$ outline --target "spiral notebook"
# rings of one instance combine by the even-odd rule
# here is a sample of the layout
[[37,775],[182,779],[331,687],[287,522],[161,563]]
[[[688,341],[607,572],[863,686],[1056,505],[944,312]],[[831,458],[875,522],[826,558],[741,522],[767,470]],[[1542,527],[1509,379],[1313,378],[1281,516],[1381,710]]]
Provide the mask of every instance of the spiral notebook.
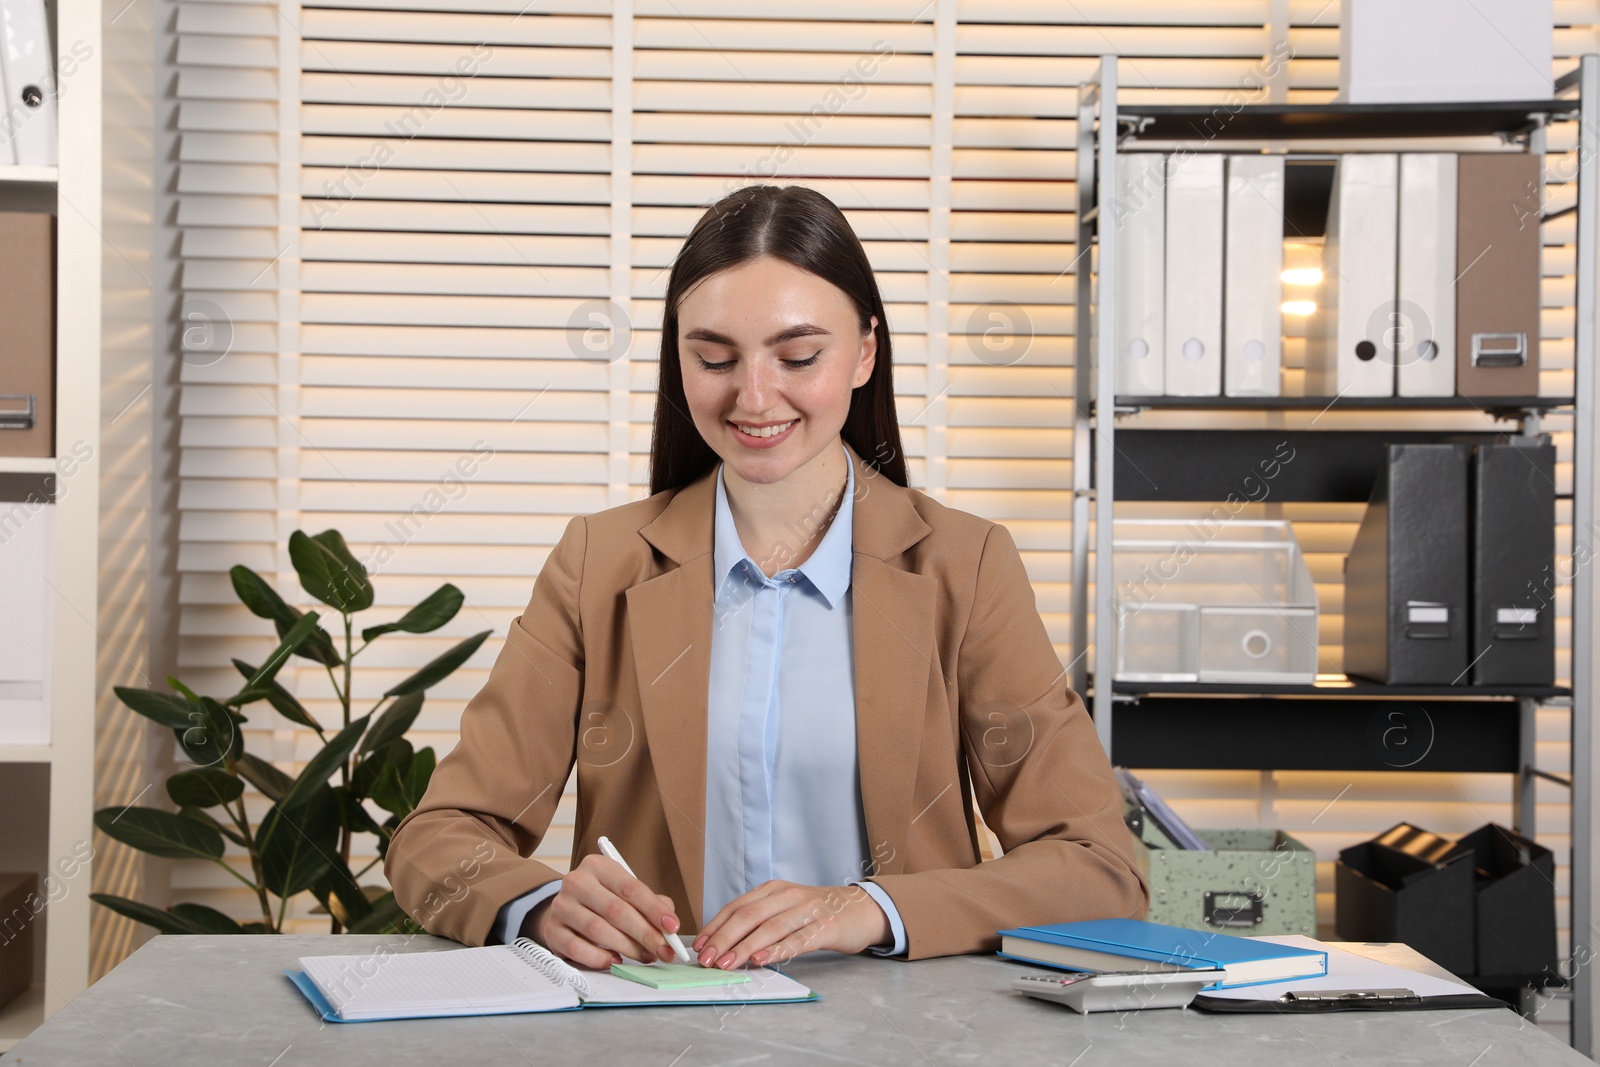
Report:
[[818,993],[768,967],[746,971],[750,980],[721,987],[658,989],[602,971],[580,971],[526,937],[509,944],[419,953],[384,953],[301,957],[302,972],[284,971],[327,1021],[341,1022],[562,1011],[590,1007],[741,1004],[753,1002],[801,1002],[819,999]]

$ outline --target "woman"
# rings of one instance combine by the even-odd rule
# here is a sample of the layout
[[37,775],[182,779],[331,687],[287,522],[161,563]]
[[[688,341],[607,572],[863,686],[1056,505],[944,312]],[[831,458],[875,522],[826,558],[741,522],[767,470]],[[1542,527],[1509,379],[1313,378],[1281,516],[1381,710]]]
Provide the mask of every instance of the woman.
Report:
[[[674,264],[666,292],[649,498],[570,520],[482,689],[463,712],[460,743],[439,765],[420,806],[403,821],[387,851],[386,870],[401,905],[430,931],[473,945],[528,936],[582,966],[673,957],[662,933],[694,928],[693,952],[703,964],[728,968],[779,961],[816,948],[917,958],[998,948],[997,929],[1024,924],[1144,914],[1149,891],[1133,860],[1118,789],[1080,698],[1067,687],[1016,546],[1005,526],[947,507],[908,487],[894,404],[889,330],[875,278],[859,241],[833,202],[803,187],[750,186],[719,201],[699,220]],[[544,835],[575,761],[578,796],[572,870],[566,876],[528,857]],[[975,800],[1006,853],[982,863],[971,809]],[[610,837],[635,874],[597,853],[599,836]]]

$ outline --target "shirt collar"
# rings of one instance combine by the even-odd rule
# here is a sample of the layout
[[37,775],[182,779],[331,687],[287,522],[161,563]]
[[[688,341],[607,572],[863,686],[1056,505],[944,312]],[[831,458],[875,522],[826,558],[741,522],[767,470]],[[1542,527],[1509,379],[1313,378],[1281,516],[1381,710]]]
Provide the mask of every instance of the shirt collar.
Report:
[[[820,593],[831,608],[837,605],[849,585],[853,552],[853,519],[854,467],[849,451],[846,447],[847,485],[837,514],[813,554],[795,569]],[[714,572],[718,583],[714,601],[721,603],[728,594],[730,573],[747,559],[751,577],[764,579],[764,574],[742,545],[728,503],[723,474],[724,464],[718,464],[714,543]]]

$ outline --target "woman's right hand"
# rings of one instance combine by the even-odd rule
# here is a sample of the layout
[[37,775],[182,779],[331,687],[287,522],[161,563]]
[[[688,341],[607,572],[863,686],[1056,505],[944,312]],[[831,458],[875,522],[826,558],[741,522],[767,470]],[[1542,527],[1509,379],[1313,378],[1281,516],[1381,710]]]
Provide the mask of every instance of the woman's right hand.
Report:
[[676,958],[662,931],[677,932],[680,926],[672,899],[659,894],[608,857],[591,852],[564,878],[559,892],[539,905],[528,918],[536,941],[548,949],[580,965],[602,970],[622,961],[622,955],[647,963]]

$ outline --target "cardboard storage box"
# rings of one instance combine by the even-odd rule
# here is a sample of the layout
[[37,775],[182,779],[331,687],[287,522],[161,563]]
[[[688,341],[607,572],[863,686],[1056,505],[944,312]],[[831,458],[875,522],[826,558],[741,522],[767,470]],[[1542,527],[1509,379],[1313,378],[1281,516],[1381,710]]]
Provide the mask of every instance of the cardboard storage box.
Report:
[[0,211],[0,321],[5,323],[4,337],[0,337],[0,456],[44,458],[54,456],[55,368],[55,218],[49,214]]
[[1298,934],[1315,937],[1315,856],[1309,848],[1285,833],[1269,829],[1196,830],[1212,851],[1177,849],[1147,822],[1135,842],[1139,862],[1150,884],[1151,904],[1146,920],[1187,928],[1244,936]]

